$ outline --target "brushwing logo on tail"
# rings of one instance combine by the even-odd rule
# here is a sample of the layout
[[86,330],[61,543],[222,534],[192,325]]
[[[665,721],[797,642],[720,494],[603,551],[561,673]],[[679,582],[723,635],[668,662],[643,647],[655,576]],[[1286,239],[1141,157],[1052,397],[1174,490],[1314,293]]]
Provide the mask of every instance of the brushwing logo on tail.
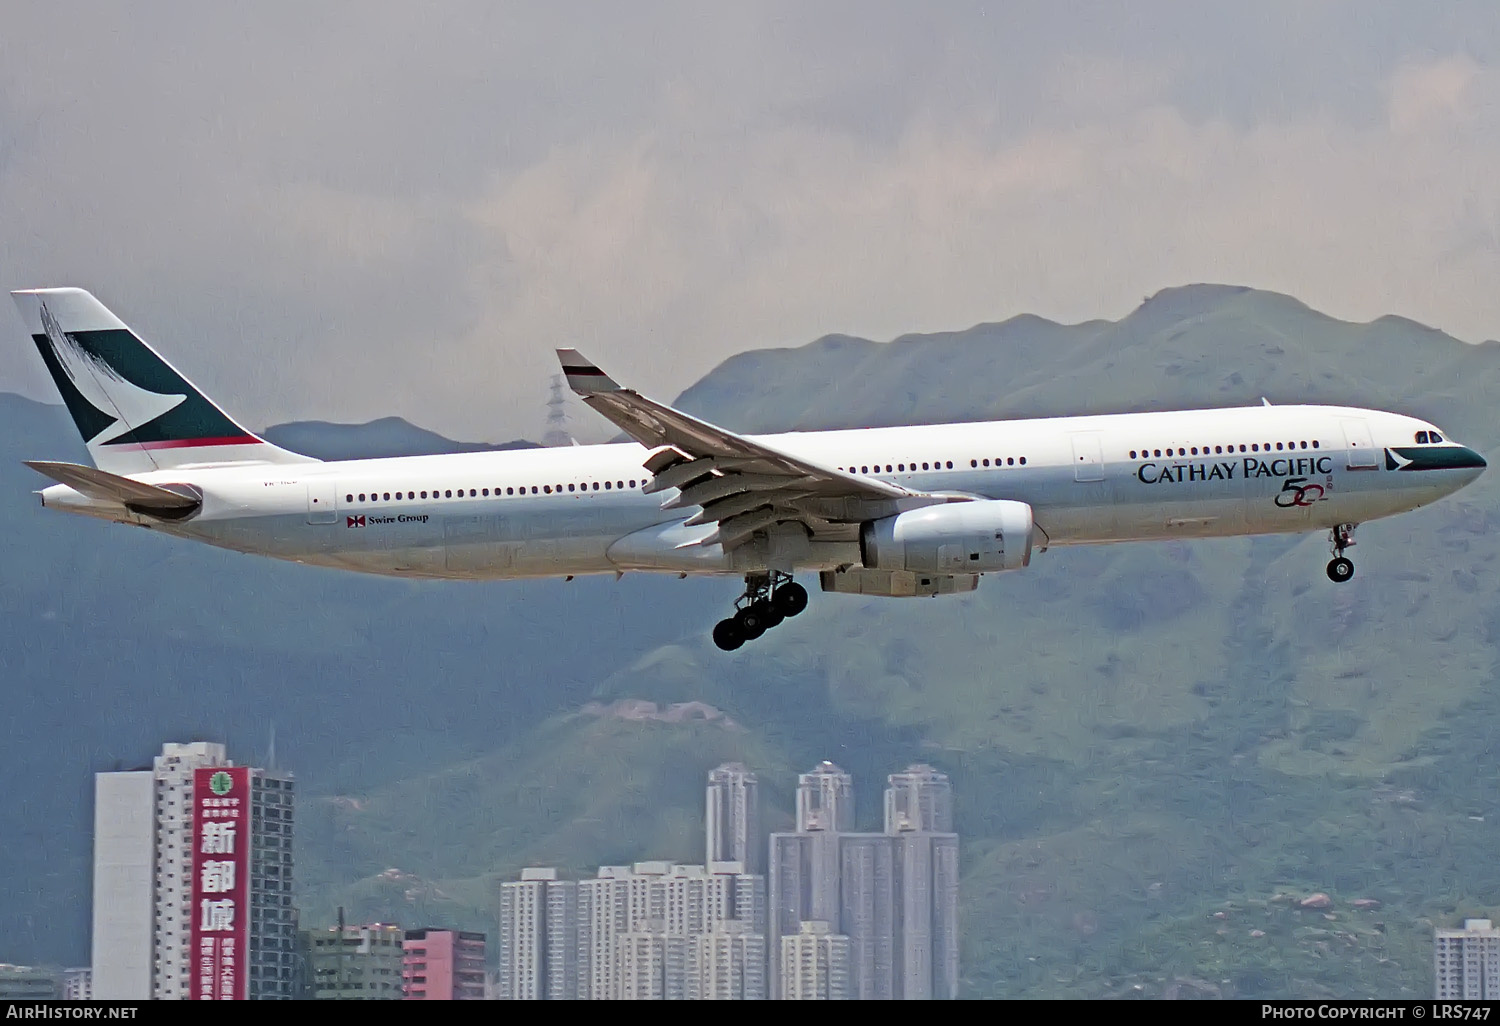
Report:
[[188,398],[185,394],[160,394],[143,389],[124,378],[107,362],[90,352],[68,333],[63,331],[43,301],[40,305],[40,318],[51,349],[57,361],[81,396],[104,416],[114,419],[112,423],[87,441],[90,445],[103,444],[153,421],[179,406]]

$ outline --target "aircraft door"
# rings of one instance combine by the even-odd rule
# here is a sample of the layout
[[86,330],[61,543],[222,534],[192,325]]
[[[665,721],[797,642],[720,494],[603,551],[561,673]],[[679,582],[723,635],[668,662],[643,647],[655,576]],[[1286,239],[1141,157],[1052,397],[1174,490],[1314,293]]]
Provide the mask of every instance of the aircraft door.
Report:
[[337,520],[336,497],[337,482],[330,477],[318,477],[310,480],[307,485],[307,523],[312,524],[334,524]]
[[1373,470],[1378,469],[1379,464],[1369,425],[1364,419],[1352,419],[1340,419],[1347,445],[1347,467],[1351,470]]
[[1079,482],[1097,482],[1103,480],[1103,470],[1102,447],[1099,432],[1078,432],[1071,435],[1074,455],[1075,480]]

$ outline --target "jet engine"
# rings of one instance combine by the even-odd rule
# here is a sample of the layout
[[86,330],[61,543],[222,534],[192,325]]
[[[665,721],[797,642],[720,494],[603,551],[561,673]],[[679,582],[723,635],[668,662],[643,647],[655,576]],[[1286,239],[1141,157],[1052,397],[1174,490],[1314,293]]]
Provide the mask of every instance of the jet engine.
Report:
[[970,574],[1010,571],[1028,566],[1032,552],[1033,512],[1027,503],[1010,500],[983,500],[928,506],[861,525],[860,547],[863,566],[869,569],[909,571],[938,574]]

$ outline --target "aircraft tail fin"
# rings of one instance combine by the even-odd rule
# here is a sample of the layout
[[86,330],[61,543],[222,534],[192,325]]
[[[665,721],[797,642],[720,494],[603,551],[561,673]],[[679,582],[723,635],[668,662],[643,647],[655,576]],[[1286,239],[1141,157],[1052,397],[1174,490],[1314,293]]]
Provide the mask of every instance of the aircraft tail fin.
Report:
[[136,474],[194,464],[215,464],[235,462],[299,463],[317,461],[275,446],[236,423],[87,291],[75,287],[17,291],[12,294],[33,340],[98,468],[116,474]]

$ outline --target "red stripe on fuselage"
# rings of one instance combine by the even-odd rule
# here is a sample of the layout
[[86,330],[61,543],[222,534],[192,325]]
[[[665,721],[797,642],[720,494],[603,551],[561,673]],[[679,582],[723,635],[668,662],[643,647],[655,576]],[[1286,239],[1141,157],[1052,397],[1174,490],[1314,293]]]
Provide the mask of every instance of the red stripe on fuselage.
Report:
[[234,445],[251,445],[262,444],[260,439],[247,435],[211,438],[177,439],[147,442],[104,443],[107,445],[125,447],[130,446],[145,450]]

